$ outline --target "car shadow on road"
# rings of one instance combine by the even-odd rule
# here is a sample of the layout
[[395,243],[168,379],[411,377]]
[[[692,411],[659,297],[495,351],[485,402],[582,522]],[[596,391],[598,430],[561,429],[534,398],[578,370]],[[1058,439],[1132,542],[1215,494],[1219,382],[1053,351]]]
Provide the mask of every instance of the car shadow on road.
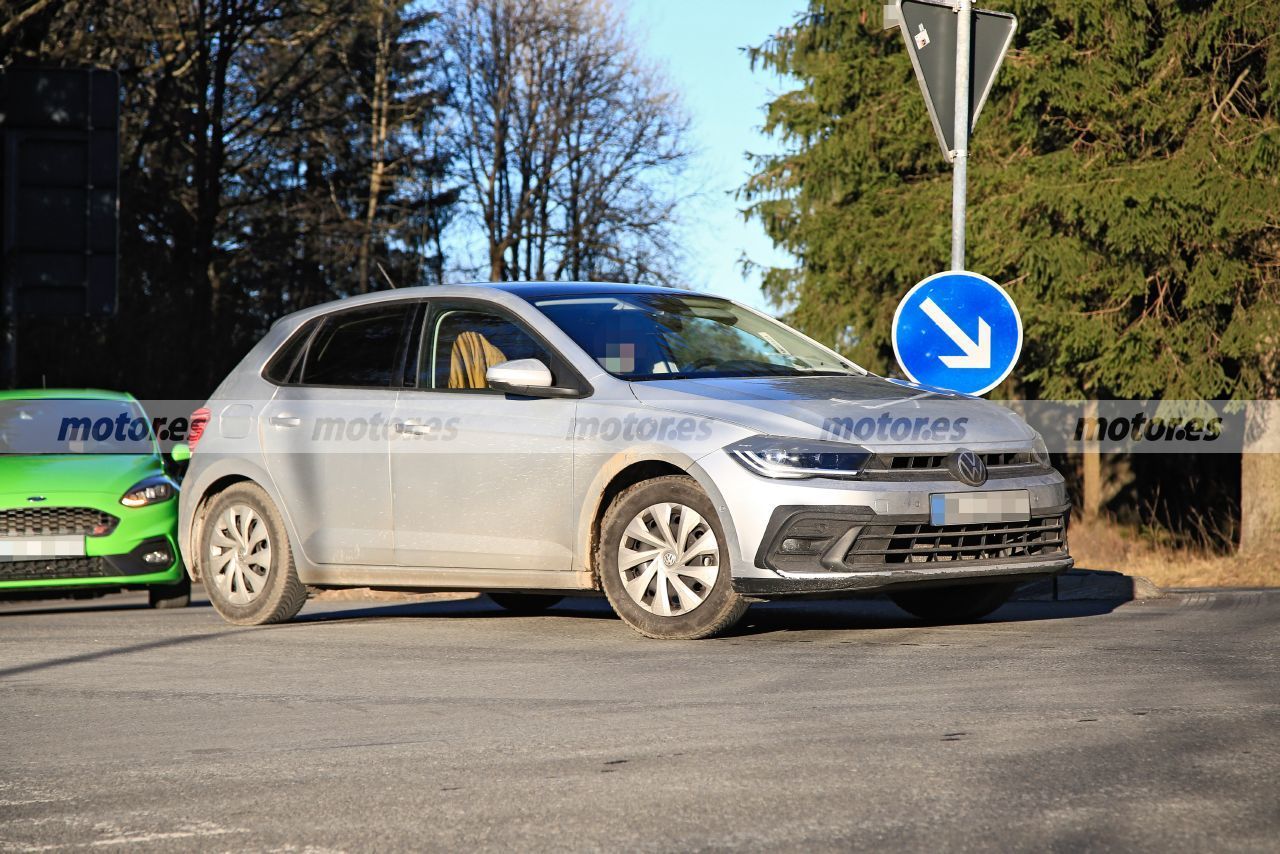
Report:
[[[725,635],[739,637],[787,632],[896,629],[943,627],[954,624],[925,621],[905,613],[885,598],[868,599],[814,600],[775,601],[753,605],[741,622]],[[1081,600],[1065,602],[1010,602],[976,623],[987,624],[1041,622],[1081,618],[1108,614],[1124,603],[1118,600]]]
[[[799,599],[753,604],[744,619],[725,635],[734,637],[815,630],[863,630],[917,628],[932,625],[903,612],[886,599],[864,599],[820,600]],[[547,611],[535,615],[521,614],[504,610],[484,596],[462,600],[414,602],[388,604],[362,604],[302,613],[292,621],[296,625],[319,624],[378,619],[561,619],[616,620],[616,616],[603,597],[568,597]],[[1105,615],[1124,603],[1105,599],[1052,602],[1010,602],[980,622],[991,624],[1049,621]]]
[[[292,622],[270,626],[244,627],[187,634],[18,665],[0,669],[0,679],[58,667],[153,650],[236,637],[246,632],[281,632],[338,623],[392,619],[529,619],[614,620],[618,619],[603,597],[569,597],[545,612],[531,616],[506,611],[484,596],[464,600],[426,601],[326,609],[298,615]],[[787,633],[840,630],[849,631],[918,628],[930,625],[905,614],[886,600],[802,600],[754,604],[740,624],[724,635],[728,639]],[[985,624],[1032,622],[1099,616],[1115,610],[1123,602],[1082,600],[1063,602],[1012,602],[981,621]],[[120,611],[147,610],[146,604],[125,603],[84,608],[43,609],[33,613],[44,614],[89,611]],[[208,607],[206,601],[195,601],[194,607]],[[30,612],[6,612],[10,615]]]
[[328,607],[324,610],[305,610],[292,620],[294,624],[327,623],[357,620],[410,618],[433,619],[445,618],[482,619],[578,618],[583,619],[617,619],[603,597],[567,597],[548,610],[532,615],[508,611],[482,595],[474,598],[440,601],[421,601],[389,604],[383,603],[352,603],[344,607]]
[[[0,620],[12,617],[121,612],[156,610],[144,601],[128,601],[114,602],[97,599],[75,599],[57,600],[32,598],[24,603],[27,607],[16,607],[21,600],[6,600],[2,603],[7,606],[0,610]],[[207,600],[193,600],[185,609],[212,607]],[[165,611],[171,614],[180,613],[177,609]]]
[[[95,651],[42,660],[0,669],[0,680],[24,674],[65,666],[91,662],[109,658],[209,641],[214,641],[233,636],[231,632],[206,632],[198,634],[190,634],[167,637],[139,643],[94,650]],[[271,627],[249,627],[238,631],[268,631]]]

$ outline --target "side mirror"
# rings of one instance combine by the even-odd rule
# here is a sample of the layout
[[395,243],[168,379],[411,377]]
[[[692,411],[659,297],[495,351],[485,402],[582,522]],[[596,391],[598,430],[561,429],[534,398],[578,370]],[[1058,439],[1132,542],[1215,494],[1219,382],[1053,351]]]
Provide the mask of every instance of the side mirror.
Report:
[[176,443],[172,448],[170,454],[171,459],[176,463],[181,463],[189,461],[192,455],[190,447],[187,443]]
[[531,397],[571,397],[578,395],[576,389],[553,387],[553,377],[548,367],[538,359],[511,360],[489,367],[486,371],[486,383],[490,388],[510,394]]

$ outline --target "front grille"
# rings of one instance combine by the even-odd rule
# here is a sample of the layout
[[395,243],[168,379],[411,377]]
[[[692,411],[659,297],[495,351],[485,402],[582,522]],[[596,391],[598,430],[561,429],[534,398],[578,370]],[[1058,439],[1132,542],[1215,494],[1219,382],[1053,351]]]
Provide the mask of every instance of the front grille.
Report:
[[1004,522],[943,526],[924,524],[870,525],[865,527],[846,555],[846,563],[855,566],[994,560],[1011,560],[1065,556],[1065,517],[1061,515],[1036,516],[1025,522]]
[[907,455],[880,455],[885,463],[884,467],[889,470],[913,469],[935,469],[944,467],[945,455],[919,455],[909,454]]
[[110,577],[117,574],[113,566],[103,557],[69,557],[48,559],[15,561],[0,561],[0,581],[20,581],[49,580]]
[[[865,479],[952,480],[956,479],[945,466],[950,454],[900,454],[886,453],[872,456],[864,470]],[[977,454],[987,466],[989,478],[1013,477],[1030,474],[1047,469],[1037,462],[1030,451],[981,452]]]
[[119,521],[116,516],[93,508],[75,507],[38,507],[0,510],[0,537],[13,538],[64,536],[104,536],[113,532]]

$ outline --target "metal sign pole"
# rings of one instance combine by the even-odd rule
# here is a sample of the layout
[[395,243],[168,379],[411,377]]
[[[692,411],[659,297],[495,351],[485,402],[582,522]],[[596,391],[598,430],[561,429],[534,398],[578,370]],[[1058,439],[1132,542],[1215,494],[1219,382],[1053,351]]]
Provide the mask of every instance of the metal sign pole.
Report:
[[965,242],[967,178],[967,167],[970,121],[969,113],[970,101],[970,56],[971,42],[972,0],[957,0],[956,11],[958,15],[955,66],[953,174],[952,223],[951,269],[959,271],[965,270]]

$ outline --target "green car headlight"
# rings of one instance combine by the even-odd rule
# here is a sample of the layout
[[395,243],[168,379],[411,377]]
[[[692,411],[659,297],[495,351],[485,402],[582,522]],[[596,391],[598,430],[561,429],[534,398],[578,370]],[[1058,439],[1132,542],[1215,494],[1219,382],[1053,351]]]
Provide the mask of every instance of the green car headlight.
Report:
[[729,455],[751,471],[769,478],[794,479],[819,477],[828,478],[857,478],[871,456],[870,452],[859,446],[838,442],[784,438],[765,436],[756,436],[731,444],[725,448]]
[[176,485],[168,477],[158,476],[141,481],[130,488],[120,499],[120,503],[128,507],[143,507],[163,502],[172,499],[177,493]]

